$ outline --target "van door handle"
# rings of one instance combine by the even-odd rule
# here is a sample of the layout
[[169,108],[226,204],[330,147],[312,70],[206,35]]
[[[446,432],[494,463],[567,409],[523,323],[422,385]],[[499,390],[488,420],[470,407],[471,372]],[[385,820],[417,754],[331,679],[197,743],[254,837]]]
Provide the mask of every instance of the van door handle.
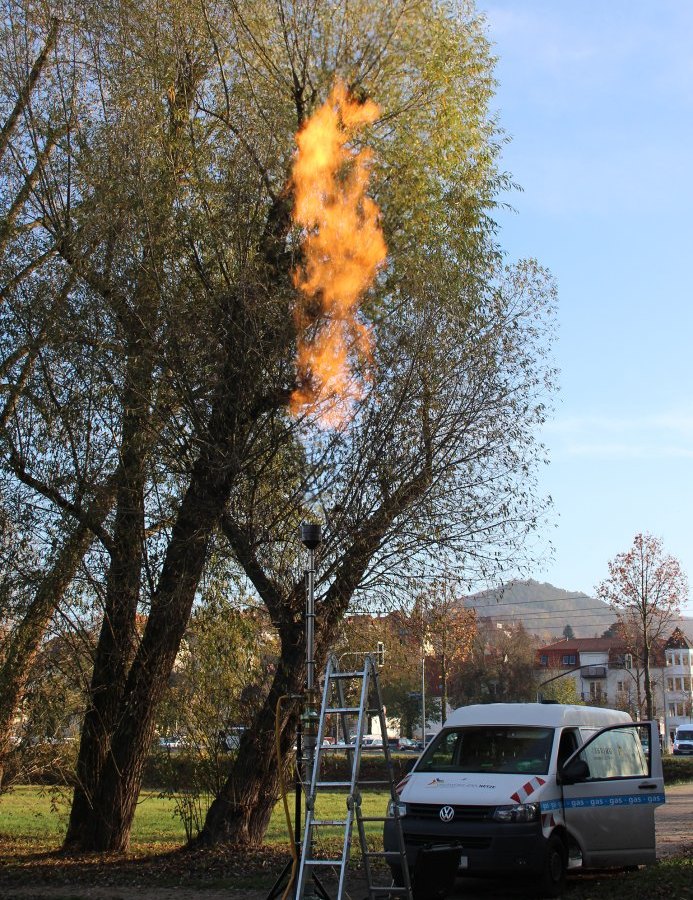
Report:
[[657,788],[657,784],[653,783],[642,783],[637,787],[641,790],[656,790]]

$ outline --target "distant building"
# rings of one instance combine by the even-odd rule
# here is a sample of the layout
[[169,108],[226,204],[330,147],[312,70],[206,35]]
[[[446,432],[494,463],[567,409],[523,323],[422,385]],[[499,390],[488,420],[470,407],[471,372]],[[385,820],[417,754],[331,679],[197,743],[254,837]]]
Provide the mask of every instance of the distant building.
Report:
[[[542,685],[563,677],[573,679],[578,698],[587,704],[626,710],[635,720],[645,718],[644,673],[619,636],[609,638],[580,638],[566,639],[537,649],[535,666],[539,693]],[[686,637],[676,629],[669,641],[654,647],[650,672],[655,712],[663,742],[666,736],[670,741],[676,726],[682,719],[673,719],[671,713],[683,711],[684,689],[688,685],[688,701],[691,697],[691,649]],[[673,688],[681,689],[674,699]]]
[[666,708],[666,734],[671,743],[677,725],[693,722],[693,646],[687,637],[680,628],[676,628],[665,644],[665,664],[664,683]]

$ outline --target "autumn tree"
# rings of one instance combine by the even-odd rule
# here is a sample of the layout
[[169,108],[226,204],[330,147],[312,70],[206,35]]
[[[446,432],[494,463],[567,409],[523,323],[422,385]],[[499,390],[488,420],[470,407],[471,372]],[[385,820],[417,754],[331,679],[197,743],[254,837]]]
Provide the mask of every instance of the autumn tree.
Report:
[[641,663],[644,681],[646,715],[648,719],[654,718],[655,710],[652,688],[651,671],[653,648],[666,636],[687,595],[687,580],[677,560],[665,552],[661,540],[649,534],[637,534],[630,549],[617,555],[608,565],[609,575],[597,588],[599,598],[609,603],[616,614],[629,653]]
[[474,703],[530,701],[536,699],[536,684],[534,667],[536,639],[529,635],[521,623],[498,627],[491,619],[480,619],[467,657],[453,668],[451,679],[451,695],[456,706]]
[[439,668],[442,725],[446,721],[448,702],[449,673],[452,666],[461,663],[469,656],[477,630],[475,610],[464,607],[463,595],[458,584],[448,576],[443,575],[440,579],[436,579],[417,595],[414,605],[413,620],[421,623],[423,647],[434,657]]

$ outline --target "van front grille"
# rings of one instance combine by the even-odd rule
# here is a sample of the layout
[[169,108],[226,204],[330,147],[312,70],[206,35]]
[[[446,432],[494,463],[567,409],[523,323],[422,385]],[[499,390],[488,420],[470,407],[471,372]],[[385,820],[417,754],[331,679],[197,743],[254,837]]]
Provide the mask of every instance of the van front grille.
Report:
[[[455,812],[453,821],[479,821],[490,820],[495,807],[481,806],[451,805]],[[438,819],[442,808],[449,804],[429,804],[407,803],[407,818],[434,819]]]

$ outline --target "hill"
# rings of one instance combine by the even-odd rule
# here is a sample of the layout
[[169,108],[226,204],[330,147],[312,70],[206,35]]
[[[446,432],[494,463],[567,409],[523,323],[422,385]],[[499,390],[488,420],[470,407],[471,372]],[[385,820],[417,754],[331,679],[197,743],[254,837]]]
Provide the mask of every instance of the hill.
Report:
[[512,581],[499,588],[478,593],[465,598],[465,606],[475,608],[480,617],[486,617],[503,624],[522,623],[527,630],[551,641],[561,639],[565,626],[570,625],[576,637],[590,637],[599,636],[615,621],[615,617],[608,605],[581,592],[570,592],[547,583],[541,583],[530,579],[525,581]]
[[[536,634],[547,641],[561,640],[565,626],[570,625],[576,637],[599,637],[617,619],[608,604],[581,592],[570,592],[550,584],[530,580],[512,581],[499,588],[478,593],[465,597],[465,606],[475,608],[480,617],[487,617],[501,624],[521,623],[531,633]],[[680,618],[671,625],[678,624],[693,641],[693,618]]]

